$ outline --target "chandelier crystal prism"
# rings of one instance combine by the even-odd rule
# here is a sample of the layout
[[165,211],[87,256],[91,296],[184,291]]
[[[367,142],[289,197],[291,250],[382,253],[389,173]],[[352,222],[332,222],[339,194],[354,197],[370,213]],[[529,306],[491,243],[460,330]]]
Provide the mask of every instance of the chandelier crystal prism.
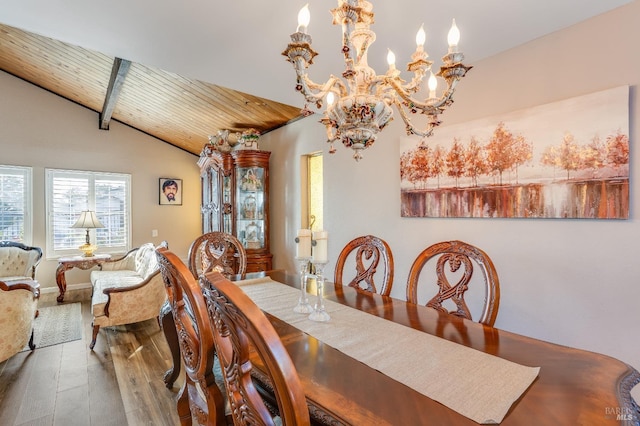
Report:
[[[342,25],[342,52],[344,56],[345,68],[340,79],[333,75],[323,84],[314,83],[308,75],[307,69],[317,54],[311,47],[311,36],[307,33],[310,17],[308,5],[303,7],[298,16],[298,27],[286,49],[282,54],[292,63],[297,75],[296,90],[301,92],[306,100],[302,111],[303,115],[310,115],[309,104],[314,104],[319,110],[326,101],[327,106],[320,122],[325,125],[331,153],[335,153],[334,142],[341,141],[345,146],[353,149],[356,162],[362,158],[361,151],[373,145],[379,132],[393,119],[393,104],[397,109],[405,124],[407,134],[428,137],[440,123],[439,116],[453,101],[453,95],[458,81],[472,68],[462,64],[464,57],[458,50],[459,32],[454,20],[448,38],[449,46],[448,53],[442,58],[443,64],[435,76],[432,71],[428,80],[429,94],[423,101],[413,98],[421,89],[421,82],[433,65],[424,49],[425,33],[421,26],[416,37],[417,47],[406,69],[414,74],[410,83],[403,80],[395,66],[395,55],[389,50],[387,57],[389,68],[385,74],[379,75],[367,64],[367,52],[377,37],[370,27],[374,22],[373,5],[367,0],[338,0],[338,7],[331,10],[334,25]],[[421,130],[414,127],[409,114],[426,114],[426,126]],[[437,76],[443,78],[448,86],[440,96],[436,96]]]

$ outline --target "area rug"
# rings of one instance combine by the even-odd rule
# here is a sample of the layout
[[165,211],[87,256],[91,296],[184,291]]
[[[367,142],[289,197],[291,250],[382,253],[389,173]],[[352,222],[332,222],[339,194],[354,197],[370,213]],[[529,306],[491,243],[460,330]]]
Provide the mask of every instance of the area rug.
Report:
[[[34,342],[37,348],[41,348],[71,341],[82,339],[82,326],[81,303],[69,303],[46,307],[39,308],[39,315],[34,321]],[[29,350],[28,344],[23,350]]]

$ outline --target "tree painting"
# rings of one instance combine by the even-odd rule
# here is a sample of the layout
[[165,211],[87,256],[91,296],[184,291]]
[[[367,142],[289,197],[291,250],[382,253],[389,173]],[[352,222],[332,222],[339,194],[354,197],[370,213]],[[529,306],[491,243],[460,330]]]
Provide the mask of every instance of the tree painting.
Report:
[[408,139],[401,142],[400,168],[401,173],[402,216],[412,217],[516,217],[565,218],[607,218],[626,219],[629,215],[629,135],[628,86],[613,89],[469,123],[437,129],[434,136],[416,143]]

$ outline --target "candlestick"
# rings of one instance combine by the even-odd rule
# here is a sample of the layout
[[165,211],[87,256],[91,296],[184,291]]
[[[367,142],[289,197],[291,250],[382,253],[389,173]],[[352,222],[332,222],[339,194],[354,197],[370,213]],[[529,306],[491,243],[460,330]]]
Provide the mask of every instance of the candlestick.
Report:
[[294,312],[301,313],[309,313],[313,312],[313,308],[308,300],[307,293],[307,284],[309,277],[309,273],[310,257],[295,257],[299,264],[300,284],[301,293],[298,301],[297,305],[293,308]]
[[317,300],[314,307],[313,312],[310,313],[309,318],[311,320],[319,322],[326,322],[330,320],[330,315],[326,312],[324,304],[324,300],[323,296],[325,279],[323,273],[324,267],[327,262],[316,262],[314,259],[313,263],[316,271],[315,276],[316,278]]
[[299,229],[295,241],[297,243],[296,248],[296,258],[311,258],[311,230],[307,229]]
[[315,242],[313,249],[312,255],[314,264],[319,263],[328,263],[328,248],[327,243],[328,233],[325,231],[317,231],[313,233],[313,238]]

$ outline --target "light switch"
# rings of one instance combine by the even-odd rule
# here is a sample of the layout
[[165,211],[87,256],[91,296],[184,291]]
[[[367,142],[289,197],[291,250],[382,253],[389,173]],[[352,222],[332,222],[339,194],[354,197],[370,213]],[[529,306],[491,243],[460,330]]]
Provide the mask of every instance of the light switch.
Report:
[[154,229],[151,233],[152,237],[158,237],[158,230]]

